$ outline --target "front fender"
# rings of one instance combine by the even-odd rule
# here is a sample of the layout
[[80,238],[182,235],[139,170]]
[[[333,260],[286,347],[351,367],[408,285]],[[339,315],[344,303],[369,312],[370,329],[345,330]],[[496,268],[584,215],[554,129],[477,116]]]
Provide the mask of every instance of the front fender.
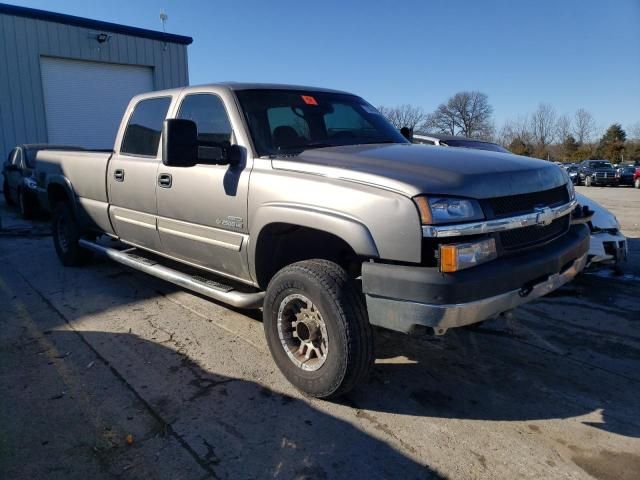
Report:
[[250,232],[250,241],[248,247],[248,252],[251,274],[255,279],[255,256],[257,241],[262,230],[268,225],[276,223],[282,223],[317,229],[335,235],[343,240],[359,255],[364,257],[377,258],[379,254],[373,238],[368,228],[358,220],[343,213],[306,205],[284,202],[272,202],[260,206],[252,217]]

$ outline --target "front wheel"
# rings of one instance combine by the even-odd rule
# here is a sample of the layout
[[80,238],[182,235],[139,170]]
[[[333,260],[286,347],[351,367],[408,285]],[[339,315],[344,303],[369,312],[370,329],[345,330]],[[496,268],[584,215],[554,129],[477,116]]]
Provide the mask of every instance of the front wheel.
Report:
[[18,205],[21,217],[24,219],[29,219],[33,217],[34,211],[34,207],[32,202],[28,196],[27,196],[22,188],[18,192]]
[[79,226],[70,206],[67,202],[61,202],[56,205],[53,216],[52,227],[52,233],[55,250],[61,262],[66,266],[79,266],[85,264],[92,257],[92,252],[79,246],[79,241],[82,235],[82,231]]
[[640,189],[640,178],[637,178],[634,182],[634,186],[636,189]]
[[346,393],[366,378],[373,363],[373,333],[367,317],[362,297],[345,271],[335,263],[324,260],[309,260],[292,264],[279,271],[269,283],[264,303],[263,316],[266,339],[275,363],[287,379],[297,388],[307,395],[320,398],[336,397]]
[[592,185],[592,178],[590,176],[586,176],[588,177],[585,177],[585,181],[584,182],[586,187],[591,187]]

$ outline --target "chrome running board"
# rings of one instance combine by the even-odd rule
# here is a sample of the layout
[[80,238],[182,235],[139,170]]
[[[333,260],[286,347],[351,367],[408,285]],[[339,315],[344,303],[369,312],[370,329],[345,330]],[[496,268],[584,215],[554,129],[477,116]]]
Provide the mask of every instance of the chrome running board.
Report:
[[160,264],[157,260],[139,255],[137,249],[118,250],[114,248],[109,248],[81,238],[78,243],[83,247],[105,256],[119,263],[175,284],[213,299],[230,305],[237,308],[249,309],[262,307],[265,292],[256,292],[248,293],[239,291],[230,286],[196,275],[187,274]]

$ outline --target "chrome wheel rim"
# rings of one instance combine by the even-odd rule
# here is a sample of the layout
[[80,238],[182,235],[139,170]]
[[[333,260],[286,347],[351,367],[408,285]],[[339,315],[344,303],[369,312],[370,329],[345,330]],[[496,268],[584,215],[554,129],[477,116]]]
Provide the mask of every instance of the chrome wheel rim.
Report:
[[278,334],[283,348],[290,360],[299,368],[306,371],[315,371],[322,367],[327,358],[329,345],[326,325],[319,310],[308,298],[300,294],[292,294],[287,296],[281,301],[278,311],[277,324]]

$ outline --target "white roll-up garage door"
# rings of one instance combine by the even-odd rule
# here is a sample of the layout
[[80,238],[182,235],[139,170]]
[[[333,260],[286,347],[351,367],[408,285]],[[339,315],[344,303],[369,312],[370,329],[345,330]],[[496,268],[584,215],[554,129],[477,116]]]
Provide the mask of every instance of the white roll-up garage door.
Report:
[[135,66],[73,60],[45,57],[41,57],[41,70],[49,143],[82,146],[88,148],[112,148],[122,115],[132,96],[141,93],[153,90],[153,76],[151,67]]

